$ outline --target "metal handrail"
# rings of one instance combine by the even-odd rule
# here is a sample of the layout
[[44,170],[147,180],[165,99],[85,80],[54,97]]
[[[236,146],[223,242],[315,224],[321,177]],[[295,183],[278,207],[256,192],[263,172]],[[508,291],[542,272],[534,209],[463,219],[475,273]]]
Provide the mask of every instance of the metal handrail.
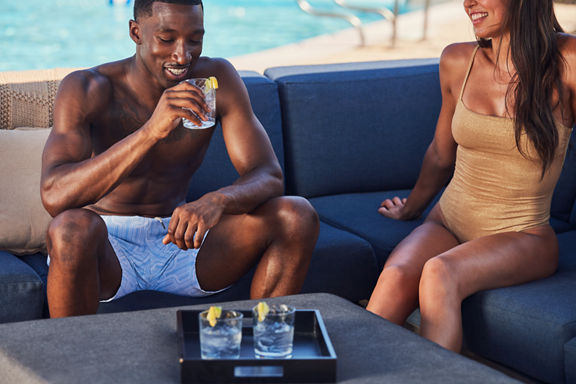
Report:
[[350,23],[357,31],[360,37],[360,45],[365,47],[365,37],[364,32],[362,28],[362,23],[360,19],[356,16],[347,14],[336,13],[330,12],[325,11],[314,8],[307,0],[296,0],[299,7],[305,12],[313,16],[326,17],[338,18],[343,19]]
[[344,8],[350,9],[356,11],[367,13],[374,13],[378,14],[387,20],[391,22],[392,26],[392,32],[390,44],[391,48],[395,46],[397,37],[397,18],[399,11],[399,0],[394,0],[394,6],[393,11],[387,8],[368,7],[364,6],[359,6],[347,3],[346,0],[333,0],[336,4]]
[[429,13],[431,0],[427,0],[425,1],[424,10],[424,14],[423,29],[422,40],[427,40],[427,34],[429,23]]

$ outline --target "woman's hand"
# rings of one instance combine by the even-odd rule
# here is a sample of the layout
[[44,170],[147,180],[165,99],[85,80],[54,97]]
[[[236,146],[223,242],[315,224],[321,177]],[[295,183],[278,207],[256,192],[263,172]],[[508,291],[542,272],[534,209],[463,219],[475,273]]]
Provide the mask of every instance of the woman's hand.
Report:
[[407,198],[399,198],[397,196],[391,199],[387,199],[382,202],[378,210],[379,213],[386,217],[391,218],[397,220],[410,220],[416,217],[412,213],[407,211],[406,206]]

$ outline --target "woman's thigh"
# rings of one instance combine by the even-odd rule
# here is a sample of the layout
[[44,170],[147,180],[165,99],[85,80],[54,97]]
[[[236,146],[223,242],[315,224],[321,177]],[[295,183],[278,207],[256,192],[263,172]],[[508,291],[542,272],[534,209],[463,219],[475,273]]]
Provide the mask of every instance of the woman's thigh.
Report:
[[385,267],[400,267],[407,271],[411,271],[415,274],[420,274],[425,263],[432,258],[441,254],[459,245],[459,241],[456,238],[445,226],[440,208],[437,204],[431,211],[424,223],[419,226],[398,244],[390,255],[386,262]]
[[458,291],[462,299],[472,294],[482,290],[497,288],[519,284],[550,276],[556,270],[558,262],[558,245],[555,233],[550,226],[543,226],[520,232],[507,232],[483,237],[463,243],[441,254],[435,260],[431,260],[431,264],[440,264],[447,275],[455,278],[458,286]]

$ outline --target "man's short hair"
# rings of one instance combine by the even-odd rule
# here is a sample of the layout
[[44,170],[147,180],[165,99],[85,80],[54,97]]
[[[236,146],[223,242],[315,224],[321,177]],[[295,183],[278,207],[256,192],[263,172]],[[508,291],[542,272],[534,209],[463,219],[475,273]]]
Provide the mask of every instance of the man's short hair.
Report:
[[135,0],[134,5],[134,20],[138,21],[139,18],[144,16],[144,17],[152,15],[152,6],[154,2],[170,3],[190,5],[201,5],[203,8],[202,0]]

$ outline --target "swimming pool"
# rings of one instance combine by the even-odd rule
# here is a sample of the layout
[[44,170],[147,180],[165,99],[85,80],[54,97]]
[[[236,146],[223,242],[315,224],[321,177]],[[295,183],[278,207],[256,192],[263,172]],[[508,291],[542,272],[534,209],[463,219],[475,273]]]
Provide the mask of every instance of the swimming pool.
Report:
[[[132,16],[132,5],[116,3],[112,5],[106,0],[0,0],[0,71],[63,67],[88,67],[130,56],[134,51],[134,45],[128,35],[128,22]],[[312,17],[301,11],[294,0],[204,0],[206,33],[204,41],[204,54],[208,56],[231,57],[242,55],[291,43],[315,36],[350,27],[347,22],[337,19]],[[330,0],[309,0],[312,5],[325,9],[342,10]],[[362,4],[392,4],[394,0],[361,0]],[[365,22],[379,20],[379,16],[367,14],[356,14]],[[402,0],[402,12],[411,10],[410,0]]]

